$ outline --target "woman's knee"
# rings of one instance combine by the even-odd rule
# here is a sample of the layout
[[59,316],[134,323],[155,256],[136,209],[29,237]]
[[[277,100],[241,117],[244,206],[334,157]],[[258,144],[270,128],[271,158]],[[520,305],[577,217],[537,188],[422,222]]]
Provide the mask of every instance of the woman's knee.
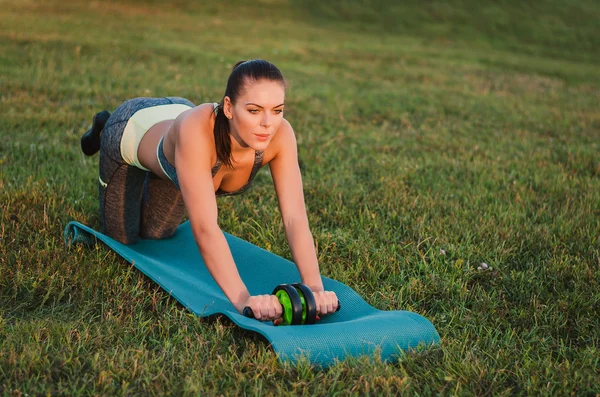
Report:
[[183,220],[185,213],[185,207],[181,193],[174,185],[171,181],[163,180],[152,174],[150,174],[146,185],[142,202],[141,216],[140,235],[142,238],[153,239],[159,239],[171,237]]
[[[142,194],[146,171],[124,164],[116,165],[106,158],[103,164],[105,168],[101,167],[99,182],[99,201],[101,225],[101,231],[110,237],[125,244],[130,244],[135,242],[139,236]],[[101,171],[106,169],[106,164],[110,164],[111,173]]]

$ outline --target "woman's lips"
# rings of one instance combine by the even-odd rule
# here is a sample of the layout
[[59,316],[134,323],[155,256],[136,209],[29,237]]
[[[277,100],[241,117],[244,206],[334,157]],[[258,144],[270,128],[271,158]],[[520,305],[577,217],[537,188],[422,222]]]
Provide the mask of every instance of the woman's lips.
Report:
[[256,137],[260,140],[266,140],[271,136],[268,134],[255,134]]

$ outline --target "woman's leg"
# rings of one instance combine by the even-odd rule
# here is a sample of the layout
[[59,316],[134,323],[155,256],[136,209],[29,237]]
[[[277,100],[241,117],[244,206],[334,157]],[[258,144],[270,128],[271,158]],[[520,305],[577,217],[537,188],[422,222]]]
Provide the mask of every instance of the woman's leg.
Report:
[[99,195],[102,232],[114,239],[125,244],[134,243],[139,236],[146,238],[161,238],[171,236],[184,217],[185,211],[181,194],[170,181],[163,181],[151,173],[126,163],[121,153],[121,141],[125,127],[130,117],[139,110],[149,107],[177,103],[186,104],[192,107],[196,105],[185,99],[176,97],[166,98],[137,98],[124,102],[110,116],[101,134]]
[[148,239],[159,239],[171,237],[175,232],[176,228],[181,224],[185,215],[185,207],[181,193],[171,181],[161,179],[150,172],[147,178],[142,201],[141,216],[141,224],[140,237]]
[[99,178],[99,192],[101,231],[110,237],[124,244],[131,244],[135,242],[139,234],[141,201],[144,184],[147,172],[124,162],[121,156],[119,142],[114,136],[121,134],[127,120],[105,127],[101,137],[100,163]]
[[171,102],[163,98],[136,98],[124,102],[110,115],[103,129],[100,139],[99,200],[100,207],[101,231],[110,237],[124,244],[133,244],[139,236],[142,197],[147,171],[128,164],[124,160],[121,151],[121,142],[126,125],[133,114],[141,109]]

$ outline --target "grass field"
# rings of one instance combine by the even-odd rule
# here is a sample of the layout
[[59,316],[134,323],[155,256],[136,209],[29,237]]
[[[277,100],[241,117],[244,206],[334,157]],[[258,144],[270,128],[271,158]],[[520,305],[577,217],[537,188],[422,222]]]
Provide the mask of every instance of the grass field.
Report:
[[[486,4],[474,0],[388,3],[382,0],[285,1],[273,0],[211,2],[0,0],[0,208],[0,392],[4,395],[394,395],[600,395],[600,67],[600,4],[591,0],[539,1],[534,6],[508,0]],[[84,158],[78,143],[96,111],[115,108],[125,99],[138,96],[183,96],[197,103],[221,100],[230,68],[237,60],[264,57],[279,66],[290,83],[285,114],[297,133],[307,206],[323,275],[345,282],[379,310],[410,310],[425,316],[439,329],[442,347],[408,355],[394,365],[363,357],[321,371],[306,364],[282,365],[264,343],[222,319],[196,318],[160,288],[103,246],[65,248],[61,230],[72,219],[98,228],[97,157]],[[218,199],[222,229],[290,259],[270,175],[262,170],[252,191],[242,196]]]

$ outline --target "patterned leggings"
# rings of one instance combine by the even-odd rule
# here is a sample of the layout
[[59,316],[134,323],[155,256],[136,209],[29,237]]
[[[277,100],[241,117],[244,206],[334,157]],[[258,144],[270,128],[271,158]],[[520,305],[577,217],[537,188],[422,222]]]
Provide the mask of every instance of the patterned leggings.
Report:
[[102,131],[101,140],[99,172],[100,176],[99,187],[99,194],[101,229],[103,233],[124,244],[136,243],[138,237],[146,239],[160,239],[172,236],[185,216],[185,209],[181,193],[171,181],[161,179],[152,173],[126,163],[121,154],[120,144],[124,129],[130,117],[138,110],[149,107],[168,104],[184,104],[194,107],[195,105],[186,99],[175,97],[165,98],[137,98],[126,101],[117,108],[111,115]]

